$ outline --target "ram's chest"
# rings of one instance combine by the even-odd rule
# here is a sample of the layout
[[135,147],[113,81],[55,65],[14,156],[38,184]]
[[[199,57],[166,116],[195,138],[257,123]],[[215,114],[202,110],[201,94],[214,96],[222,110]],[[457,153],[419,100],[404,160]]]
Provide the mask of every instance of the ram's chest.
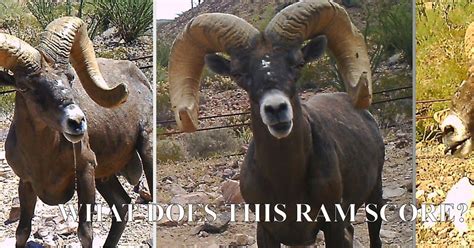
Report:
[[21,135],[17,135],[18,130],[11,130],[6,141],[6,151],[7,161],[17,175],[24,180],[44,183],[46,185],[53,185],[59,183],[74,173],[75,168],[72,144],[68,147],[64,147],[60,141],[56,139],[46,139],[40,136],[33,136],[27,139]]

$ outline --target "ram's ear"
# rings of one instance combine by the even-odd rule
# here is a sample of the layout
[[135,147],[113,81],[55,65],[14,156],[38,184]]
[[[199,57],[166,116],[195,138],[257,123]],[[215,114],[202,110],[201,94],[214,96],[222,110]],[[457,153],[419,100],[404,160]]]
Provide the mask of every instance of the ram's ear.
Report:
[[231,76],[230,61],[223,57],[219,55],[215,54],[207,54],[205,57],[205,62],[206,64],[214,73],[219,74],[225,76]]
[[15,86],[15,80],[13,76],[11,75],[6,71],[0,71],[0,86]]

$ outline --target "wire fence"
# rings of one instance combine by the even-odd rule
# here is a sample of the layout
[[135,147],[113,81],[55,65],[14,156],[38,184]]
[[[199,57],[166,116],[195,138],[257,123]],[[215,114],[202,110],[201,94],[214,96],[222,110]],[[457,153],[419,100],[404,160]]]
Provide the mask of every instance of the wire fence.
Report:
[[[225,118],[239,116],[243,116],[250,115],[250,111],[243,111],[245,112],[230,113],[215,115],[205,116],[198,118],[199,121],[211,119],[221,118]],[[198,128],[195,132],[205,131],[218,129],[231,128],[245,127],[250,126],[250,122],[243,122],[243,123],[223,125],[202,128]],[[413,88],[412,85],[410,85],[399,87],[396,88],[386,89],[374,92],[373,91],[373,95],[376,95],[400,91]],[[372,102],[372,105],[376,105],[391,102],[407,99],[411,99],[414,97],[411,95],[404,96],[386,99]],[[184,132],[174,130],[165,132],[159,133],[158,132],[158,136],[170,136],[180,134]],[[168,120],[163,120],[157,121],[157,125],[167,125],[172,124],[177,122],[173,118]],[[390,128],[406,124],[408,123],[395,123],[384,126],[386,128]]]
[[[436,103],[447,102],[451,101],[451,99],[449,98],[447,99],[436,99],[422,100],[418,100],[416,101],[416,105],[432,105]],[[433,116],[420,116],[419,112],[418,114],[417,112],[415,117],[417,121],[418,120],[425,120],[432,119],[435,117]]]

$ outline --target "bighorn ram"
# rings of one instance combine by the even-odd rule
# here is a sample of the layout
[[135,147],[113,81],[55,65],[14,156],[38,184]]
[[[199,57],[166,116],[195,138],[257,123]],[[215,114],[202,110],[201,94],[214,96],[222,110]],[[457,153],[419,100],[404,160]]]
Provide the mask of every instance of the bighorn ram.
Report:
[[446,146],[445,153],[451,152],[453,154],[463,157],[468,155],[472,151],[474,141],[472,135],[474,132],[474,107],[472,103],[474,91],[474,23],[471,23],[466,32],[465,37],[465,52],[468,57],[470,63],[470,67],[468,70],[468,77],[458,88],[452,99],[452,105],[448,114],[442,122],[440,126],[442,133],[442,138],[443,142]]
[[[241,169],[241,193],[248,204],[285,204],[286,221],[258,222],[257,239],[259,247],[279,247],[280,242],[287,245],[312,245],[319,230],[323,230],[328,247],[352,246],[353,228],[348,220],[335,222],[296,221],[297,204],[309,204],[311,208],[310,217],[314,220],[323,203],[332,217],[336,211],[335,204],[341,204],[345,212],[352,203],[357,208],[364,204],[377,204],[376,213],[382,203],[381,173],[384,160],[384,144],[376,123],[370,113],[362,108],[369,107],[371,100],[371,72],[364,40],[344,9],[335,3],[323,0],[300,1],[287,7],[277,14],[262,33],[242,19],[232,15],[215,13],[201,15],[194,18],[177,37],[172,48],[169,67],[170,95],[178,126],[184,131],[191,132],[195,130],[198,120],[199,81],[205,62],[215,72],[232,77],[240,87],[247,91],[250,101],[253,138]],[[326,41],[336,60],[348,93],[319,94],[302,104],[294,85],[303,65],[315,59],[324,52]],[[379,234],[381,223],[380,218],[369,225],[371,247],[381,247]],[[230,60],[217,56],[216,52],[228,53]],[[309,43],[301,48],[303,42],[309,39]]]
[[[14,86],[17,91],[13,118],[6,142],[6,158],[13,170],[19,177],[20,219],[16,234],[16,247],[24,247],[31,231],[31,224],[37,196],[46,203],[53,205],[64,203],[71,199],[76,188],[80,205],[78,234],[83,247],[92,247],[92,222],[86,222],[86,204],[95,204],[95,187],[110,205],[115,204],[121,216],[125,216],[127,208],[121,206],[131,202],[130,198],[117,179],[116,173],[125,173],[135,184],[142,171],[142,165],[151,191],[152,175],[152,117],[152,92],[150,84],[140,70],[129,61],[117,61],[105,59],[96,59],[92,43],[88,37],[85,23],[76,17],[63,17],[50,23],[40,37],[41,43],[35,48],[18,38],[5,34],[0,34],[0,66],[10,70],[13,74],[1,73],[2,82]],[[126,222],[118,222],[114,219],[104,246],[116,246],[125,227]]]

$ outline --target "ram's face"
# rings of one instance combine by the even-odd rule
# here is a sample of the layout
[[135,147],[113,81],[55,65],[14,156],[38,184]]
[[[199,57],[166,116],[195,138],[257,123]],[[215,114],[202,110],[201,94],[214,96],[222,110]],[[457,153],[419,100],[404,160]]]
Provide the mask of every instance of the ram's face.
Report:
[[472,151],[473,142],[472,135],[474,131],[474,111],[472,102],[474,99],[474,76],[471,76],[460,85],[452,99],[452,104],[450,112],[442,122],[440,126],[443,133],[442,139],[444,144],[446,145],[446,153],[450,152],[455,155],[463,157],[467,156]]
[[207,55],[206,62],[211,69],[217,73],[231,76],[241,88],[247,91],[253,106],[258,106],[258,111],[262,121],[267,127],[270,134],[276,138],[281,139],[286,137],[291,133],[293,125],[293,116],[295,104],[296,88],[296,81],[298,80],[300,71],[306,63],[317,58],[323,54],[326,44],[326,38],[323,36],[318,36],[302,48],[298,46],[294,47],[277,46],[270,44],[260,44],[247,52],[237,53],[229,61],[217,55]]
[[79,142],[85,134],[87,127],[85,116],[83,112],[74,100],[72,86],[74,75],[72,71],[61,68],[56,68],[48,66],[44,66],[39,72],[25,76],[21,74],[15,75],[15,85],[19,93],[24,99],[31,116],[37,117],[48,126],[53,129],[63,133],[68,140],[74,143]]

